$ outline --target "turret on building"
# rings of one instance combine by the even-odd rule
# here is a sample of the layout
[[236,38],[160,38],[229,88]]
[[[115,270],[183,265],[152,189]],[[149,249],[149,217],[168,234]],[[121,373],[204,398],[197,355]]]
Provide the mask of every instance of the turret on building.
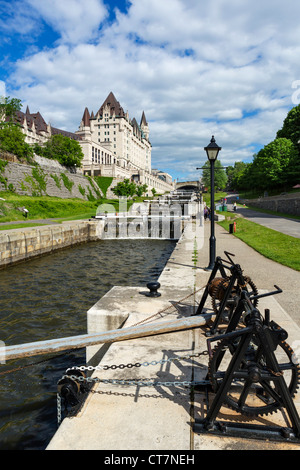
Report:
[[81,170],[85,175],[114,177],[116,183],[127,178],[141,184],[148,184],[148,194],[151,195],[151,189],[154,188],[158,194],[174,190],[174,184],[170,175],[159,173],[151,168],[151,152],[152,148],[149,138],[149,126],[143,110],[139,123],[134,117],[130,119],[128,111],[125,112],[123,108],[111,91],[96,113],[85,107],[79,127],[75,133],[62,130],[47,124],[39,112],[31,114],[28,105],[25,113],[17,111],[16,119],[25,135],[25,141],[30,144],[36,144],[43,145],[52,135],[61,134],[78,141],[81,146],[84,156]]

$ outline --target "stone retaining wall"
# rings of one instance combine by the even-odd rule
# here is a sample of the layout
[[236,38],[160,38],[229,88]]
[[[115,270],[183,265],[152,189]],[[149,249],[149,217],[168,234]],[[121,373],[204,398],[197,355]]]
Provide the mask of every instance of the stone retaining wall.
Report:
[[70,246],[90,241],[98,240],[102,236],[103,226],[102,222],[81,221],[60,224],[10,230],[0,232],[0,269],[16,263]]
[[[12,185],[12,189],[18,194],[25,195],[45,195],[62,198],[78,198],[86,200],[92,197],[99,198],[94,188],[101,193],[95,182],[93,186],[87,177],[80,174],[71,173],[57,166],[49,167],[42,165],[36,166],[12,162],[8,162],[0,176],[6,179],[7,188],[5,187],[4,183],[0,181],[0,191],[7,189],[8,185]],[[37,168],[41,176],[40,182],[34,175],[33,170]],[[40,184],[42,179],[46,184],[45,188]]]
[[287,214],[300,216],[300,197],[296,197],[292,198],[292,197],[285,198],[273,197],[275,198],[269,197],[245,200],[241,201],[247,205],[264,209]]

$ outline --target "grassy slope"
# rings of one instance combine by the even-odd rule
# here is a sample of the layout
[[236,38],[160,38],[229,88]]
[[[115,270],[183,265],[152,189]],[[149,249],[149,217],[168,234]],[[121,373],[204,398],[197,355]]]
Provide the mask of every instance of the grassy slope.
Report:
[[45,196],[41,197],[22,196],[14,194],[1,192],[0,195],[6,201],[0,200],[0,222],[24,220],[23,213],[17,208],[24,207],[29,210],[28,218],[33,219],[55,218],[68,219],[89,218],[96,214],[96,210],[99,205],[104,202],[116,205],[118,201],[105,200],[97,201],[86,201],[79,199],[63,199]]

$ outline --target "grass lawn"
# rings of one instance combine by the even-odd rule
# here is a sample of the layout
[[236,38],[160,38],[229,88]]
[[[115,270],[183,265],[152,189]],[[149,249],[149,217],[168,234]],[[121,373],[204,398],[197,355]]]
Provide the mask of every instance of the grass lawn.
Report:
[[[119,199],[103,199],[92,201],[87,201],[75,198],[65,199],[46,196],[37,197],[29,196],[22,196],[14,193],[6,192],[0,192],[0,222],[20,221],[20,225],[15,224],[3,226],[0,230],[7,230],[15,228],[22,228],[37,225],[45,225],[40,222],[34,224],[26,220],[22,212],[18,208],[25,207],[28,211],[28,219],[32,220],[37,219],[56,219],[57,223],[67,221],[92,218],[96,213],[99,206],[104,204],[107,210],[119,212]],[[143,201],[146,198],[142,197],[134,200],[128,199],[127,204],[128,209],[135,202]]]
[[229,231],[229,224],[235,221],[236,223],[236,233],[233,234],[265,257],[298,271],[300,271],[300,239],[287,235],[265,227],[248,220],[238,217],[233,214],[226,215],[226,220],[218,222],[222,227]]
[[104,203],[113,205],[118,210],[118,200],[108,200],[106,199],[94,201],[87,201],[75,198],[65,199],[45,196],[39,197],[25,196],[4,192],[0,192],[0,222],[18,221],[19,220],[26,223],[22,212],[17,208],[24,207],[28,210],[28,219],[37,219],[58,218],[62,220],[74,220],[82,218],[90,218],[95,215],[98,206]]

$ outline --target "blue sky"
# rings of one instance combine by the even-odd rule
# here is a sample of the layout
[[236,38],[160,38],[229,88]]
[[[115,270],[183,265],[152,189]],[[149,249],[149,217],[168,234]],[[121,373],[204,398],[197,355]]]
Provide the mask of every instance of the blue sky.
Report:
[[27,104],[32,112],[40,111],[44,118],[54,126],[71,131],[77,131],[85,106],[96,113],[111,90],[131,118],[135,117],[139,123],[143,110],[149,123],[152,147],[152,167],[161,169],[182,180],[199,178],[198,168],[206,161],[204,149],[213,134],[222,149],[219,157],[223,165],[232,165],[236,161],[252,161],[253,154],[274,139],[288,111],[300,102],[300,1],[259,0],[111,0],[0,0],[0,94],[20,98],[25,111]]

